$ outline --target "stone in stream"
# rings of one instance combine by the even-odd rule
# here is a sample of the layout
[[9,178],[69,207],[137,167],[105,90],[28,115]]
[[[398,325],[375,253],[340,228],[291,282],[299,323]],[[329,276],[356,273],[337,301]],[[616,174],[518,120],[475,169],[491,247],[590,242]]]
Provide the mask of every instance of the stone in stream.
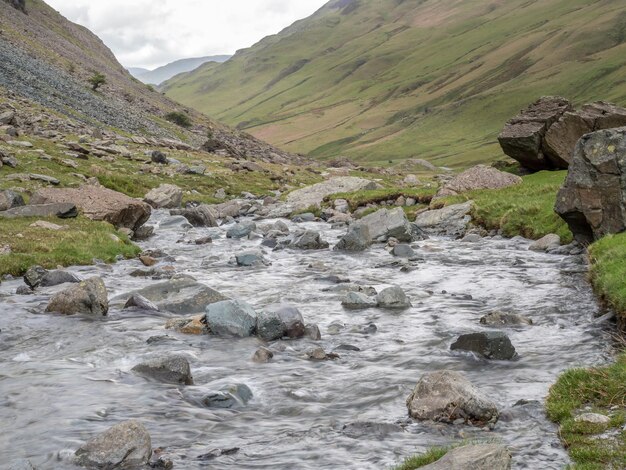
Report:
[[117,424],[89,441],[78,449],[75,454],[75,463],[83,467],[100,469],[109,468],[116,468],[127,469],[141,467],[147,464],[152,454],[151,438],[146,428],[138,420],[131,420]]
[[469,424],[481,426],[488,424],[495,424],[499,416],[497,406],[477,389],[460,372],[443,370],[424,374],[409,397],[406,402],[409,414],[413,418],[421,421],[426,420],[448,423],[453,423],[458,420]]
[[268,341],[273,341],[286,337],[294,339],[303,337],[305,334],[305,327],[303,318],[299,310],[294,306],[287,304],[274,304],[264,308],[258,315],[257,322],[257,335],[262,339]]
[[141,376],[157,380],[163,383],[193,385],[193,378],[191,374],[190,366],[188,361],[184,356],[175,355],[148,360],[133,367],[132,371]]
[[555,234],[549,234],[534,242],[530,245],[528,249],[532,251],[545,252],[555,249],[558,249],[561,245],[561,240],[559,235]]
[[266,348],[262,347],[255,351],[255,352],[252,358],[253,362],[258,363],[266,363],[270,362],[274,355],[272,351]]
[[393,247],[392,251],[392,255],[400,258],[404,258],[411,259],[417,257],[415,252],[410,245],[404,244],[398,244]]
[[228,230],[226,236],[227,238],[238,239],[246,238],[257,228],[255,223],[250,221],[245,221],[237,223]]
[[29,267],[23,278],[25,283],[32,289],[36,289],[40,285],[41,281],[48,271],[40,266],[37,265]]
[[55,270],[46,272],[41,279],[40,283],[40,287],[50,287],[55,286],[66,283],[78,283],[82,280],[78,276],[70,272],[61,270]]
[[108,313],[108,299],[106,287],[103,281],[100,277],[92,277],[57,293],[50,300],[46,308],[46,312],[50,312],[59,313],[67,315],[80,314],[105,315]]
[[455,448],[447,452],[446,455],[434,463],[421,467],[422,470],[509,470],[511,467],[511,455],[507,448],[500,444],[491,443],[485,444],[473,444]]
[[0,191],[0,211],[5,211],[12,208],[17,207],[24,206],[25,204],[23,197],[18,193],[14,191],[9,190]]
[[206,319],[204,315],[198,315],[190,318],[177,318],[171,319],[166,322],[165,328],[174,330],[184,334],[193,335],[201,335],[210,333],[206,323]]
[[151,190],[145,195],[144,200],[147,203],[154,209],[170,209],[180,207],[181,203],[182,203],[183,193],[182,189],[175,185],[169,184],[163,184],[158,187]]
[[206,309],[206,323],[211,333],[220,336],[240,337],[240,338],[252,336],[256,332],[258,315],[252,306],[241,300],[226,300],[211,304]]
[[317,361],[321,361],[334,360],[340,358],[339,354],[333,353],[327,353],[323,348],[319,347],[306,351],[306,357],[310,360]]
[[159,308],[153,303],[144,297],[138,294],[133,294],[128,300],[125,304],[123,308],[126,309],[135,308],[140,310],[149,311],[159,311]]
[[487,315],[483,316],[480,320],[481,324],[489,326],[517,326],[532,325],[533,323],[532,319],[517,314],[509,313],[496,312],[492,312]]
[[399,207],[391,210],[385,209],[381,209],[360,219],[356,224],[367,226],[372,240],[386,241],[390,238],[394,238],[401,242],[410,242],[423,238],[408,220],[406,215],[403,209]]
[[393,286],[383,290],[377,295],[376,300],[378,307],[390,309],[404,309],[412,307],[410,300],[406,295],[402,288],[397,286]]
[[253,394],[250,388],[244,384],[236,384],[227,387],[219,391],[210,393],[203,399],[203,403],[210,408],[218,408],[229,409],[246,405],[253,398]]
[[263,253],[259,250],[249,250],[244,252],[236,254],[235,257],[236,262],[239,267],[269,266],[271,263],[263,257]]
[[322,340],[321,339],[321,333],[319,328],[318,325],[314,324],[307,324],[305,327],[305,336],[310,339],[316,341]]
[[216,211],[206,204],[203,204],[196,207],[190,207],[179,209],[170,210],[170,215],[175,216],[184,216],[190,224],[195,227],[218,227]]
[[506,333],[495,331],[488,332],[484,332],[461,335],[451,346],[451,350],[460,350],[473,352],[488,359],[497,360],[511,360],[517,356],[515,349]]
[[154,284],[142,289],[115,298],[116,301],[126,301],[129,295],[139,294],[155,304],[160,310],[182,315],[190,315],[203,313],[209,304],[229,299],[217,291],[187,276],[182,277],[174,278],[164,282]]
[[341,239],[333,249],[337,251],[351,251],[353,252],[364,251],[370,247],[372,243],[372,238],[370,234],[369,227],[366,225],[356,223],[350,226],[346,234]]
[[417,217],[415,223],[420,229],[428,235],[439,236],[448,236],[458,238],[462,238],[465,234],[467,230],[467,226],[471,220],[470,213],[474,204],[471,200],[462,204],[451,205],[437,210],[431,210],[420,213]]
[[357,310],[371,308],[378,306],[377,300],[359,292],[348,292],[344,297],[341,302],[342,306],[347,309],[352,310]]
[[159,229],[176,229],[185,230],[190,229],[193,227],[184,216],[173,216],[167,217],[163,219],[159,222]]
[[322,239],[320,233],[315,231],[308,230],[296,234],[289,244],[289,248],[292,248],[304,250],[320,250],[329,248],[329,243]]

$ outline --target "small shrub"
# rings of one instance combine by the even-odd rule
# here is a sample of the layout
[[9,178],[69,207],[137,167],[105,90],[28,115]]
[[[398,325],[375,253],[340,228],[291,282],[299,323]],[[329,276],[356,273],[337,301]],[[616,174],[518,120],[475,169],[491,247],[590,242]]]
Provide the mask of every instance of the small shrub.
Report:
[[192,123],[189,117],[185,113],[179,112],[169,112],[165,117],[166,120],[175,124],[181,127],[187,128],[191,127]]
[[93,76],[88,79],[88,81],[91,85],[92,86],[92,90],[95,91],[102,85],[106,83],[106,76],[99,72],[95,72]]

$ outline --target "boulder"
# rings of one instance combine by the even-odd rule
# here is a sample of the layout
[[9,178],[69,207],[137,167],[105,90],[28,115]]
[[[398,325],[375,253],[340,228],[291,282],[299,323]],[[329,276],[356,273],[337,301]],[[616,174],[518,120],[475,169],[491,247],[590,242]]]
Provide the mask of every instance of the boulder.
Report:
[[25,204],[23,197],[18,193],[14,191],[8,190],[0,191],[0,211],[5,211],[12,208],[17,207],[24,206]]
[[275,304],[264,308],[258,315],[257,324],[257,333],[260,338],[267,341],[272,341],[280,339],[284,337],[292,338],[299,338],[305,336],[305,327],[303,318],[300,312],[296,307],[286,304]]
[[145,202],[155,209],[166,208],[168,209],[180,207],[183,196],[183,191],[178,186],[169,184],[163,184],[158,187],[148,192],[144,198]]
[[166,383],[174,384],[193,385],[193,380],[188,360],[183,356],[175,355],[165,357],[155,358],[139,364],[133,367],[132,371],[139,375]]
[[549,234],[534,242],[529,246],[529,250],[533,251],[537,251],[546,252],[550,250],[559,248],[561,245],[561,240],[559,235],[553,234]]
[[146,222],[150,216],[151,210],[149,205],[118,192],[99,186],[86,185],[78,189],[43,189],[36,192],[31,199],[31,204],[70,203],[76,205],[86,217],[96,221],[104,220],[119,228],[128,228],[134,231]]
[[168,163],[168,159],[166,154],[160,151],[156,150],[151,153],[151,159],[152,163],[160,164],[163,165],[167,165]]
[[447,196],[454,196],[468,191],[482,189],[499,189],[517,185],[522,183],[522,178],[513,174],[500,171],[493,167],[482,165],[478,165],[467,170],[445,183],[437,193],[435,199]]
[[159,308],[153,303],[144,297],[138,294],[133,294],[124,305],[124,309],[136,308],[137,309],[147,311],[159,311]]
[[519,162],[524,167],[535,171],[561,168],[558,161],[551,160],[550,155],[546,154],[543,145],[543,141],[548,129],[562,117],[567,111],[573,111],[573,107],[567,99],[560,97],[542,97],[506,124],[498,139],[504,153]]
[[176,216],[184,216],[190,224],[195,227],[217,227],[217,215],[213,209],[208,205],[203,204],[196,207],[192,207],[180,209],[171,210],[169,215]]
[[496,312],[492,312],[489,314],[484,316],[480,319],[480,323],[487,326],[523,326],[532,325],[533,323],[532,319],[517,314],[509,313]]
[[314,324],[307,324],[305,327],[305,336],[310,339],[316,341],[322,340],[321,339],[321,333],[319,328],[318,325]]
[[[203,313],[208,305],[228,299],[227,297],[213,289],[205,285],[200,283],[189,277],[181,277],[152,285],[137,291],[129,293],[131,296],[136,295],[140,295],[156,305],[162,311],[167,311],[175,314],[188,315]],[[128,294],[114,300],[126,301]]]
[[100,277],[92,277],[57,293],[50,300],[45,312],[53,312],[67,315],[80,314],[105,315],[108,313],[108,298],[106,288],[104,283]]
[[77,464],[84,467],[101,469],[110,468],[130,469],[143,466],[147,464],[152,454],[151,438],[145,427],[138,420],[130,420],[116,425],[92,439],[78,449],[75,454],[75,460]]
[[486,424],[494,424],[500,415],[495,404],[487,398],[468,381],[461,373],[454,371],[438,371],[424,374],[406,402],[411,417],[418,420],[428,420],[449,423],[453,423],[458,420],[470,424],[482,426]]
[[31,204],[23,206],[14,207],[4,211],[0,212],[0,218],[4,217],[8,218],[29,217],[56,217],[64,219],[67,218],[74,218],[78,216],[78,211],[76,205],[72,203],[53,203],[49,204]]
[[174,215],[175,216],[166,217],[159,222],[159,228],[164,229],[170,229],[187,230],[192,228],[193,226],[189,223],[188,219],[181,215],[180,216]]
[[485,444],[473,444],[455,448],[446,453],[446,455],[434,463],[421,467],[422,470],[509,470],[511,467],[511,462],[512,458],[510,452],[503,445],[491,443]]
[[393,256],[401,258],[408,258],[408,259],[416,257],[416,253],[415,252],[410,245],[404,244],[398,244],[393,247],[392,252]]
[[40,285],[43,278],[48,272],[48,271],[40,266],[36,265],[28,268],[23,278],[25,283],[32,289],[36,289]]
[[233,239],[240,239],[248,237],[257,228],[255,223],[251,221],[245,221],[237,223],[228,229],[226,236]]
[[206,323],[211,333],[219,336],[246,337],[252,336],[256,332],[258,315],[251,305],[239,300],[226,300],[210,304],[206,309]]
[[177,318],[171,319],[166,322],[165,328],[174,330],[184,334],[193,335],[202,335],[210,333],[206,324],[206,320],[204,315],[198,315],[188,318]]
[[363,225],[368,227],[370,235],[373,240],[385,241],[390,238],[394,238],[401,242],[409,242],[418,239],[414,229],[409,222],[403,209],[399,207],[391,210],[387,209],[381,209],[360,219],[358,224]]
[[415,223],[422,231],[428,235],[443,236],[449,236],[457,238],[462,238],[465,234],[467,230],[467,226],[471,219],[470,213],[473,205],[473,201],[469,201],[462,204],[451,205],[440,209],[426,211],[418,214]]
[[262,252],[259,250],[249,250],[244,252],[236,254],[235,257],[237,265],[241,267],[245,267],[266,266],[271,263],[265,259]]
[[626,207],[624,195],[626,191],[626,183],[621,176],[626,169],[626,126],[618,129],[600,131],[585,135],[578,142],[565,184],[558,193],[555,210],[567,223],[578,242],[585,245],[608,234],[623,232],[626,228]]
[[369,190],[376,189],[380,187],[377,183],[369,180],[355,177],[334,177],[320,183],[297,190],[292,192],[287,196],[286,203],[291,212],[301,211],[313,207],[320,207],[324,198],[330,195],[340,193],[348,193],[363,190]]
[[404,309],[409,308],[412,306],[410,301],[403,290],[403,289],[397,286],[393,286],[382,290],[376,297],[378,307],[389,309]]
[[498,360],[511,360],[517,356],[515,349],[508,336],[504,333],[496,331],[484,332],[461,335],[451,346],[451,350],[460,350],[473,352],[487,359]]
[[346,235],[344,235],[334,248],[334,250],[349,251],[354,252],[363,251],[369,248],[372,243],[372,239],[368,225],[356,223],[349,227]]
[[255,352],[252,358],[252,361],[259,364],[266,363],[270,362],[274,355],[272,351],[266,348],[262,347],[255,351]]
[[325,361],[338,359],[340,356],[334,352],[328,353],[321,347],[317,347],[310,350],[306,351],[306,356],[309,360],[316,361]]
[[309,230],[295,234],[288,246],[292,248],[304,250],[318,250],[325,249],[329,248],[329,243],[322,239],[320,233],[315,231]]
[[342,306],[347,309],[352,310],[358,310],[376,307],[377,303],[376,299],[369,297],[363,293],[357,292],[348,292],[344,297],[341,302]]
[[70,272],[61,270],[47,271],[42,277],[39,285],[42,287],[50,287],[55,286],[66,283],[78,283],[82,280],[78,276]]
[[219,391],[210,393],[203,399],[203,403],[210,408],[216,408],[229,409],[244,406],[251,400],[253,396],[252,392],[248,386],[244,384],[234,384]]

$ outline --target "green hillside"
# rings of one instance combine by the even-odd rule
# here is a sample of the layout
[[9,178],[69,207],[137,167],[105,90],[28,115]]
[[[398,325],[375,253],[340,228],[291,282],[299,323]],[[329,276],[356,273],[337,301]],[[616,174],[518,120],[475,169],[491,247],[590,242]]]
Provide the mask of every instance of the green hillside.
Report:
[[312,16],[236,54],[227,64],[209,66],[176,78],[165,85],[167,95],[283,148],[322,157],[345,155],[362,161],[379,163],[407,157],[426,158],[439,165],[458,166],[501,157],[495,138],[506,120],[540,95],[561,94],[579,103],[603,98],[626,106],[626,0],[333,0]]

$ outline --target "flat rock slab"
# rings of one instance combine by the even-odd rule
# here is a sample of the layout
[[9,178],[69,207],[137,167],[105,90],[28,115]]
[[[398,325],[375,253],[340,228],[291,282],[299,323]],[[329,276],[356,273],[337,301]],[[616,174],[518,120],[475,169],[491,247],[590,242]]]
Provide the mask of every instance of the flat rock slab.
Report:
[[376,189],[380,186],[373,181],[361,178],[353,177],[335,177],[320,183],[291,192],[287,197],[286,202],[292,211],[296,211],[306,209],[313,206],[318,207],[320,206],[325,197],[333,194],[355,192],[355,191]]
[[0,212],[0,217],[9,218],[34,217],[46,218],[47,217],[56,217],[64,219],[69,218],[74,218],[78,216],[78,211],[76,205],[72,203],[52,203],[50,204],[35,204],[16,207]]
[[507,448],[498,444],[478,444],[460,447],[453,449],[438,461],[426,466],[422,467],[422,470],[509,470],[511,467],[511,455]]
[[415,223],[423,232],[429,235],[449,236],[459,238],[463,237],[466,232],[468,223],[472,220],[470,215],[473,205],[473,201],[469,201],[461,204],[447,206],[441,209],[435,210],[430,210],[422,213],[417,216]]

